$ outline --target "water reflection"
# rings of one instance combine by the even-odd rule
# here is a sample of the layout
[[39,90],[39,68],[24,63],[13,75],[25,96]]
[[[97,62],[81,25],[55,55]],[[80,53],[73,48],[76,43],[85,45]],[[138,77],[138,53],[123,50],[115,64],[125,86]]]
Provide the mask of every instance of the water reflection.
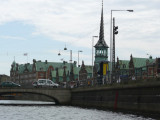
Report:
[[18,106],[18,104],[23,105],[53,105],[56,103],[54,102],[50,102],[38,101],[34,101],[20,100],[0,100],[0,104],[3,105],[12,105],[13,103],[13,105],[17,104]]

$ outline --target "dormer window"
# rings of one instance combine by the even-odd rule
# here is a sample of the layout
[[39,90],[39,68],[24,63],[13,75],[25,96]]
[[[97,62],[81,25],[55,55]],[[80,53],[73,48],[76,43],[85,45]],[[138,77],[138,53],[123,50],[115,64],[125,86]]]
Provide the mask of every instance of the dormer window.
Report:
[[126,66],[127,65],[123,64],[123,68],[126,68]]
[[43,70],[43,68],[40,68],[40,70]]

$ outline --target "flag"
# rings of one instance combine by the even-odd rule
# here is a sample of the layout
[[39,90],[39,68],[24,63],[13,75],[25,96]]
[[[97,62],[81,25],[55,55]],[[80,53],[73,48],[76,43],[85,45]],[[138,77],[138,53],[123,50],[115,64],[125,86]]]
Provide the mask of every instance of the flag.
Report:
[[24,56],[27,56],[28,54],[29,53],[24,53]]

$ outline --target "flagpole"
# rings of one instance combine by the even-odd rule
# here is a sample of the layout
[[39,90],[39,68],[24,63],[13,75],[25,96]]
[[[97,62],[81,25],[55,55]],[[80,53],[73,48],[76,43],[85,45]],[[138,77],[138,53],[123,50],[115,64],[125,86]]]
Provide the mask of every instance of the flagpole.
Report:
[[28,53],[24,53],[24,56],[27,56],[27,64],[28,62]]

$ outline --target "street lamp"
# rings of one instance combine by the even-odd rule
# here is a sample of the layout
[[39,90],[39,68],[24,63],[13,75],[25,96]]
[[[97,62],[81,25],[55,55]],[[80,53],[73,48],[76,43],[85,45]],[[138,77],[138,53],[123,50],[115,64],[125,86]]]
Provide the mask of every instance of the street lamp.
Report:
[[[70,70],[69,71],[71,72],[72,58],[72,50],[70,50],[70,61],[69,59],[70,63]],[[64,50],[67,50],[66,45],[65,46]]]
[[[79,67],[79,52],[84,52],[82,50],[78,50],[78,69]],[[78,73],[78,82],[79,80],[79,71]]]
[[[72,50],[70,50],[70,60],[69,60],[71,64],[72,62]],[[65,44],[64,51],[68,50],[67,49],[67,48]]]
[[115,11],[124,11],[133,12],[133,10],[111,10],[111,14],[110,27],[110,74],[112,74],[112,46],[113,48],[112,43],[112,12]]
[[67,50],[66,45],[65,43],[65,47],[64,50]]
[[58,56],[62,55],[61,54],[59,50]]
[[97,38],[99,36],[92,36],[92,79],[93,77],[93,48],[94,42],[94,38]]
[[84,52],[82,50],[78,50],[78,68],[79,66],[79,52]]

